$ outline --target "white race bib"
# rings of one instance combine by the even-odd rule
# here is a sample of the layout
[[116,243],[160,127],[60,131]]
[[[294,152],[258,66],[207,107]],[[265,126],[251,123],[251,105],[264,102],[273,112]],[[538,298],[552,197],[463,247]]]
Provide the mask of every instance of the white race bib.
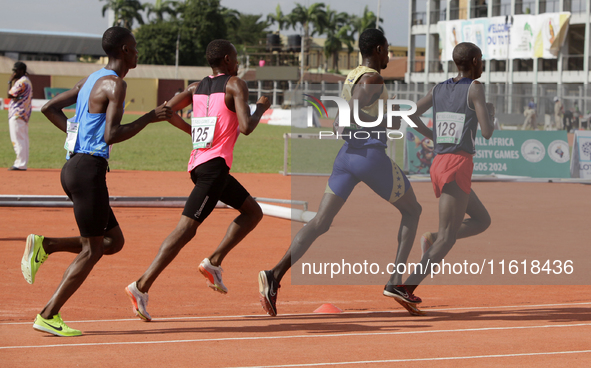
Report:
[[76,144],[78,135],[79,123],[73,122],[69,120],[67,122],[67,137],[65,142],[64,149],[68,151],[69,152],[73,152],[74,149]]
[[217,117],[196,117],[191,119],[192,126],[191,133],[193,145],[193,149],[206,148],[211,148],[216,126]]
[[436,143],[440,143],[459,144],[465,124],[465,114],[446,112],[438,112],[436,115],[436,134],[437,138]]

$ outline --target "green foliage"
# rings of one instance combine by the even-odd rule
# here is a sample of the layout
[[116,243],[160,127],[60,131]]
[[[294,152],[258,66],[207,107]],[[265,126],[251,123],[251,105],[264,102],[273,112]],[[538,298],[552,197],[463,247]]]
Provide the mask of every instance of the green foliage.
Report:
[[183,25],[181,33],[181,37],[188,47],[183,49],[180,55],[179,65],[208,65],[205,56],[205,51],[207,46],[212,40],[219,39],[226,39],[228,34],[225,26],[225,21],[220,4],[220,0],[187,0],[185,4],[185,8],[182,15],[183,21]]
[[260,40],[265,38],[267,32],[264,30],[270,25],[264,21],[260,21],[261,15],[239,14],[237,27],[230,32],[229,39],[237,48],[240,45],[246,46],[247,45],[254,45],[258,44]]
[[[145,25],[139,28],[135,33],[139,55],[139,64],[169,65],[174,65],[175,61],[176,43],[180,28],[180,25],[172,22],[165,22],[161,21]],[[181,33],[182,38],[179,47],[181,55],[189,46],[190,42],[185,34]]]
[[277,24],[277,31],[279,31],[288,27],[290,23],[290,19],[283,13],[279,4],[278,4],[276,8],[275,13],[271,13],[267,15],[267,23],[272,24]]
[[164,15],[168,14],[174,18],[178,13],[179,1],[163,0],[157,0],[154,4],[150,3],[146,3],[144,6],[147,12],[147,16],[150,17],[150,15],[154,14],[157,22],[164,20]]
[[103,18],[109,9],[113,11],[115,16],[113,26],[121,26],[131,30],[133,26],[134,21],[137,21],[140,25],[144,24],[143,18],[141,13],[144,9],[144,5],[141,4],[139,0],[103,0],[107,2],[102,9]]

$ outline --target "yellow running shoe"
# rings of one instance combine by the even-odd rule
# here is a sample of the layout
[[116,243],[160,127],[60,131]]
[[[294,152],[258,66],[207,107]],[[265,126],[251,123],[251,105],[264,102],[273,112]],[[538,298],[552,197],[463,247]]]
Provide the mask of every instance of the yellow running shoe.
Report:
[[62,319],[59,312],[50,319],[44,319],[39,313],[36,317],[33,327],[35,329],[42,332],[45,332],[59,336],[65,337],[78,336],[82,335],[81,331],[73,329],[67,326]]
[[31,234],[26,238],[26,245],[23,257],[21,263],[21,268],[24,278],[29,284],[33,284],[35,280],[35,276],[40,266],[46,260],[48,256],[44,249],[42,244],[45,237],[39,235]]

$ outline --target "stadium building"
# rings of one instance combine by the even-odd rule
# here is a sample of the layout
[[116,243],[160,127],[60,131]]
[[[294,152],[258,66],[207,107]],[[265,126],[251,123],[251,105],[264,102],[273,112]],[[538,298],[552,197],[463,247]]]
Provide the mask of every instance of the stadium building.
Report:
[[463,41],[477,43],[483,51],[484,71],[481,79],[487,86],[489,96],[495,96],[501,101],[497,105],[497,111],[509,114],[522,114],[524,105],[533,97],[539,108],[547,113],[551,111],[554,97],[564,99],[566,109],[574,109],[576,101],[585,114],[591,108],[590,38],[591,5],[587,0],[413,0],[409,9],[409,55],[413,55],[417,45],[425,47],[425,61],[415,59],[408,63],[405,79],[422,96],[432,85],[454,76],[457,71],[450,56],[453,45]]

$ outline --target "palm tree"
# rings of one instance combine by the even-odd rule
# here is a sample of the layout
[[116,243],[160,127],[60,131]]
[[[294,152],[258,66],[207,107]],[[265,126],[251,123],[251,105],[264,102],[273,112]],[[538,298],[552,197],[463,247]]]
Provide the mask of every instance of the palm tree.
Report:
[[288,17],[289,16],[284,15],[279,4],[278,4],[276,8],[275,13],[271,13],[267,15],[267,23],[271,24],[276,23],[277,25],[277,32],[289,26],[290,21]]
[[[353,28],[352,33],[353,37],[356,33],[359,35],[367,29],[372,28],[376,28],[376,16],[373,12],[369,10],[367,4],[364,9],[363,16],[359,17],[355,15],[351,16],[350,22]],[[380,23],[383,23],[383,18],[380,17]],[[378,28],[383,32],[383,29],[380,25]]]
[[156,0],[155,4],[147,3],[144,6],[147,11],[147,15],[149,18],[152,13],[156,15],[156,21],[163,21],[164,17],[164,14],[168,14],[175,17],[177,13],[176,10],[177,4],[176,6],[177,1],[167,0]]
[[[288,16],[289,23],[295,31],[298,24],[302,27],[304,34],[304,50],[302,50],[303,61],[304,63],[303,67],[306,68],[306,55],[309,53],[310,41],[309,37],[317,33],[322,34],[324,31],[324,27],[326,23],[325,3],[315,3],[306,8],[303,4],[296,3],[296,6]],[[310,33],[310,26],[314,27]],[[299,77],[303,80],[303,74]]]
[[114,13],[114,21],[113,26],[121,26],[131,30],[135,19],[140,25],[144,24],[143,18],[140,12],[144,10],[144,7],[139,0],[105,0],[106,2],[102,9],[102,14],[104,18],[107,10],[111,9]]
[[333,69],[338,72],[338,56],[344,44],[347,46],[349,54],[353,51],[353,46],[354,40],[352,36],[351,29],[347,24],[349,23],[349,15],[343,12],[339,13],[328,6],[326,10],[326,14],[324,26],[325,30],[326,38],[324,46],[324,52],[327,63],[329,58],[332,54],[333,58]]
[[240,18],[242,14],[238,11],[233,9],[222,7],[221,12],[224,18],[226,26],[229,31],[236,32],[236,31],[239,27],[241,22]]
[[[308,7],[296,2],[296,6],[288,16],[289,22],[295,31],[297,24],[301,25],[304,31],[304,36],[306,39],[311,36],[313,36],[318,33],[322,35],[326,21],[325,3],[314,3]],[[311,32],[310,34],[310,26],[314,26]]]

